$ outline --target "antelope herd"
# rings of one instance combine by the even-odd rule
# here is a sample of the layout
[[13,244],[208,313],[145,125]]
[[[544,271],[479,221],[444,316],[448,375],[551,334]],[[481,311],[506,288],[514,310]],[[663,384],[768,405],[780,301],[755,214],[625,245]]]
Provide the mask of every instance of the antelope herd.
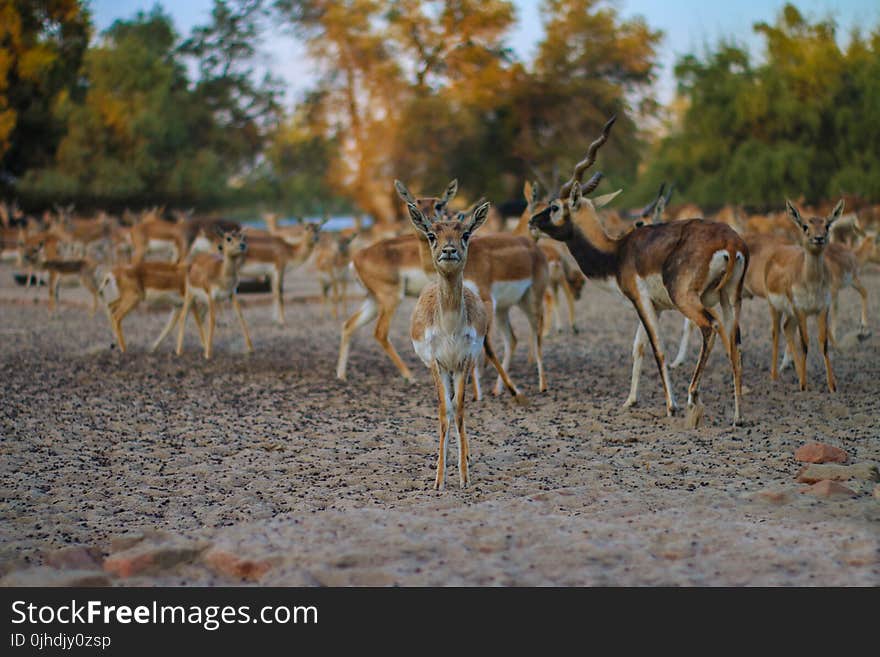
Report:
[[[2,259],[25,271],[24,285],[46,284],[49,313],[55,312],[61,278],[74,278],[92,294],[92,314],[103,305],[119,350],[127,351],[122,322],[145,301],[167,305],[170,316],[149,350],[153,350],[177,327],[176,354],[182,354],[187,319],[193,316],[205,359],[212,358],[217,303],[228,300],[235,313],[249,353],[254,347],[237,292],[243,278],[266,278],[272,299],[274,322],[285,325],[283,281],[287,270],[311,265],[322,293],[323,314],[346,315],[348,283],[356,280],[365,293],[362,303],[342,324],[336,378],[346,380],[354,333],[375,321],[374,336],[405,381],[414,377],[390,340],[391,323],[404,296],[417,298],[409,326],[414,351],[431,372],[438,396],[439,444],[435,488],[444,488],[447,446],[453,430],[459,446],[459,478],[462,488],[469,483],[464,407],[468,379],[472,379],[474,400],[482,400],[485,359],[497,372],[494,395],[504,387],[519,404],[526,398],[508,373],[517,344],[509,315],[517,306],[529,325],[529,357],[535,363],[539,393],[550,387],[543,359],[544,339],[552,327],[576,333],[574,306],[584,289],[594,285],[619,296],[633,306],[636,323],[630,389],[623,407],[636,405],[645,350],[649,343],[659,372],[668,416],[679,411],[668,371],[687,360],[689,335],[697,329],[703,340],[688,389],[685,424],[694,429],[701,421],[700,384],[717,336],[730,363],[733,382],[733,424],[742,423],[742,340],[740,321],[743,298],[765,305],[770,327],[771,379],[778,379],[779,333],[786,339],[782,368],[793,361],[801,390],[807,390],[808,317],[816,316],[818,340],[830,393],[838,389],[831,356],[838,344],[839,294],[850,286],[861,296],[858,338],[869,337],[868,294],[858,274],[869,261],[880,262],[876,243],[880,206],[847,213],[845,200],[809,211],[786,199],[775,214],[751,215],[728,205],[709,220],[693,205],[670,207],[672,189],[661,188],[654,202],[635,212],[614,211],[608,207],[620,191],[593,197],[603,174],[583,180],[614,125],[613,117],[557,192],[529,181],[524,184],[525,209],[519,217],[504,217],[483,199],[463,210],[452,209],[459,185],[453,179],[439,197],[413,195],[401,180],[393,183],[411,224],[386,230],[353,228],[331,233],[322,230],[326,221],[280,225],[276,214],[264,215],[266,230],[212,217],[195,217],[192,210],[166,213],[160,208],[113,217],[103,212],[92,218],[75,216],[73,206],[57,207],[34,219],[14,204],[0,203]],[[685,318],[676,358],[669,363],[658,325],[661,312],[675,310]],[[496,356],[493,327],[501,339],[502,351]],[[565,300],[567,321],[561,320]]]

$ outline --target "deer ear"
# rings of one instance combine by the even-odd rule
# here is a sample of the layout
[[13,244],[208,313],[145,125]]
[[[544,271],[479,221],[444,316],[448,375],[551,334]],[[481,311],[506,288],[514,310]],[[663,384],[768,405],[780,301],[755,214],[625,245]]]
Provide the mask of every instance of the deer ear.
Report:
[[457,192],[458,187],[458,183],[457,179],[453,179],[447,186],[446,190],[441,198],[441,203],[446,206],[455,196]]
[[532,193],[533,187],[531,182],[525,181],[523,188],[523,193],[524,197],[527,201],[527,202],[531,203],[532,197]]
[[416,199],[412,195],[404,184],[398,180],[394,180],[394,186],[396,191],[398,195],[405,203],[410,204],[416,204]]
[[844,208],[844,199],[841,199],[835,206],[831,214],[825,223],[829,226],[840,218],[843,212]]
[[430,231],[431,225],[429,221],[417,206],[412,203],[408,203],[407,206],[411,220],[415,228],[421,233],[426,234]]
[[794,205],[790,200],[786,200],[786,208],[787,214],[799,227],[803,227],[803,222],[800,213]]
[[467,230],[472,233],[485,223],[491,205],[490,202],[486,202],[477,207],[472,216]]
[[608,194],[599,196],[593,199],[592,202],[595,209],[600,209],[606,206],[612,202],[623,191],[624,190],[620,189],[616,191]]

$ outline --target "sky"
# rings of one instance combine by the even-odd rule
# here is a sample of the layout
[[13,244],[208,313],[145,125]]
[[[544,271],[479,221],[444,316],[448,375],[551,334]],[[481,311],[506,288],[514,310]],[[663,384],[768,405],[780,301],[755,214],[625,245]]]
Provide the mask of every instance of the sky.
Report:
[[[699,53],[723,37],[733,39],[748,46],[756,55],[760,55],[761,40],[753,34],[752,24],[759,21],[773,22],[785,3],[781,0],[728,0],[724,2],[696,0],[610,0],[624,18],[641,15],[652,29],[661,29],[665,35],[658,52],[660,68],[657,84],[658,100],[667,104],[673,97],[675,85],[672,69],[678,56],[691,52]],[[294,104],[314,79],[314,74],[304,53],[304,49],[292,36],[273,29],[262,40],[259,65],[284,80],[286,103]],[[880,24],[880,2],[873,0],[798,0],[795,5],[810,19],[833,17],[838,25],[838,37],[843,44],[852,27],[863,26],[868,29]],[[541,0],[515,0],[518,22],[509,39],[509,44],[523,61],[530,61],[543,34],[540,12]],[[182,35],[187,35],[192,27],[209,22],[212,0],[166,0],[160,3],[173,18],[177,31]],[[105,30],[114,20],[131,18],[140,10],[148,11],[156,0],[88,0],[98,30]]]

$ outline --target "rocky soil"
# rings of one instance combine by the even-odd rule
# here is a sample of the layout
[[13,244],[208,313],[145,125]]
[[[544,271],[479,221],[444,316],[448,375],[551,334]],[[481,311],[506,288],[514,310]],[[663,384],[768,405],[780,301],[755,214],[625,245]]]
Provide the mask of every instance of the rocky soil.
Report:
[[[437,446],[434,389],[405,336],[413,300],[406,300],[392,326],[392,339],[417,376],[416,384],[406,385],[366,328],[354,340],[347,383],[334,378],[340,323],[323,314],[311,271],[289,273],[286,285],[288,327],[274,326],[265,294],[242,298],[257,352],[248,357],[232,311],[222,311],[211,362],[203,361],[191,320],[182,358],[174,357],[171,338],[153,355],[146,348],[165,322],[165,311],[139,309],[126,320],[127,354],[115,350],[106,316],[89,317],[84,291],[64,288],[58,314],[48,317],[44,289],[26,291],[14,285],[11,267],[2,265],[0,280],[0,582],[15,584],[190,585],[880,585],[880,490],[875,482],[880,445],[880,271],[866,272],[874,337],[856,340],[857,295],[849,289],[842,297],[841,348],[833,357],[840,392],[828,394],[814,336],[809,360],[810,391],[799,393],[792,369],[776,383],[769,380],[769,326],[763,301],[744,302],[745,426],[734,428],[730,368],[718,343],[704,379],[705,423],[698,430],[685,430],[681,418],[666,419],[659,380],[652,359],[646,358],[638,408],[620,409],[628,391],[635,315],[628,305],[588,285],[578,307],[579,334],[551,333],[544,347],[550,392],[537,394],[537,377],[522,340],[510,372],[531,400],[525,408],[498,397],[468,404],[472,488],[457,489],[457,449],[450,449],[448,490],[432,491]],[[694,342],[686,368],[672,373],[677,395],[683,401],[698,347]],[[668,314],[663,323],[668,351],[675,354],[681,318]],[[798,455],[828,469],[796,460],[795,451],[814,441],[845,451],[811,448]],[[513,327],[524,338],[527,324],[517,315]]]

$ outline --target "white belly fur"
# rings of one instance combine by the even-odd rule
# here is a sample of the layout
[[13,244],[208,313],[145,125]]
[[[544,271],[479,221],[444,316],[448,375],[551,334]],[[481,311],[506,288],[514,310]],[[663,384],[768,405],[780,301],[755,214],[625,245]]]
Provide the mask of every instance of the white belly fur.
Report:
[[[211,288],[211,297],[216,301],[227,299],[231,297],[232,291],[229,291],[217,288]],[[204,304],[208,304],[208,296],[202,288],[191,287],[192,296],[198,301]]]
[[210,252],[214,252],[215,248],[210,240],[209,240],[203,236],[198,236],[194,241],[190,250],[190,253]]
[[171,305],[178,306],[182,304],[183,300],[179,293],[175,291],[148,289],[145,290],[145,300],[150,306]]
[[403,284],[403,294],[406,296],[411,296],[415,297],[419,296],[424,288],[433,278],[425,273],[421,268],[414,268],[412,269],[401,269],[400,274]]
[[674,305],[671,300],[663,282],[661,274],[653,274],[643,278],[637,277],[637,285],[643,296],[648,296],[653,302],[658,309],[673,309]]
[[498,281],[491,284],[491,294],[496,308],[508,308],[517,304],[523,297],[532,284],[532,278],[508,281]]
[[449,371],[460,369],[465,362],[475,360],[479,355],[483,347],[483,340],[471,326],[458,333],[450,334],[428,329],[425,334],[423,340],[413,340],[413,346],[417,354],[426,366],[430,366],[435,359],[442,368]]
[[270,275],[274,274],[276,270],[274,263],[255,261],[246,261],[240,271],[240,276],[252,276],[254,277]]

